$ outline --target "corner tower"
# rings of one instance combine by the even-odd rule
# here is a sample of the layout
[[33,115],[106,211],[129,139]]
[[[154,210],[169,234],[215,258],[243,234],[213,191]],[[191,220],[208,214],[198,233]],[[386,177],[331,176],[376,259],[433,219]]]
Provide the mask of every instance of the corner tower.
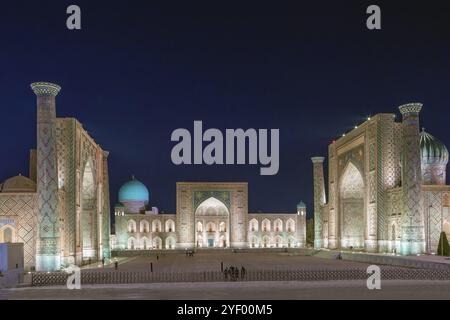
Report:
[[419,113],[422,108],[422,104],[418,103],[410,103],[398,107],[403,117],[402,124],[402,170],[403,174],[402,189],[403,210],[401,224],[402,233],[401,248],[402,255],[418,254],[424,252],[425,248],[424,221],[422,207],[422,191],[421,156],[419,126]]
[[56,121],[56,113],[55,98],[60,91],[61,87],[55,84],[43,82],[37,82],[30,85],[37,98],[37,162],[38,226],[37,240],[36,267],[37,271],[50,271],[57,270],[60,266],[60,251],[58,217],[58,183],[55,123]]

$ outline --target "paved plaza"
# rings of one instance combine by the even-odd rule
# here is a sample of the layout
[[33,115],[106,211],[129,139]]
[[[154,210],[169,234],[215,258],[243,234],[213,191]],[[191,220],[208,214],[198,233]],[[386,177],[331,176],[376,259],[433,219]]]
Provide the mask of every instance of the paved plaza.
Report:
[[[367,290],[366,280],[358,280],[332,281],[255,281],[233,282],[198,282],[115,284],[83,285],[81,290],[68,290],[65,286],[35,287],[24,287],[0,290],[0,299],[170,299],[207,299],[216,300],[239,299],[261,299],[265,300],[280,299],[429,299],[450,299],[450,281],[442,281],[382,280],[382,290]],[[359,270],[365,270],[369,264],[356,262],[321,258],[293,253],[275,252],[259,252],[233,253],[229,251],[200,251],[190,258],[181,253],[167,253],[162,255],[142,256],[126,258],[119,258],[119,271],[136,272],[149,272],[151,262],[155,272],[186,272],[219,271],[223,261],[225,267],[233,265],[239,268],[243,266],[248,270]],[[82,269],[99,272],[106,271],[113,272],[114,264],[108,264],[104,268],[95,263]],[[383,269],[395,268],[390,266],[379,266]]]
[[[126,271],[149,271],[152,263],[154,272],[181,272],[204,271],[220,271],[222,261],[225,267],[229,266],[235,266],[239,268],[243,267],[249,270],[321,270],[362,269],[366,269],[369,264],[363,263],[339,260],[325,259],[293,253],[260,252],[234,253],[227,251],[213,250],[209,251],[200,251],[191,257],[180,253],[168,253],[157,256],[140,256],[129,258],[121,258],[119,261],[119,270]],[[97,271],[102,269],[98,263],[89,268]],[[112,268],[115,267],[111,264],[105,268]]]

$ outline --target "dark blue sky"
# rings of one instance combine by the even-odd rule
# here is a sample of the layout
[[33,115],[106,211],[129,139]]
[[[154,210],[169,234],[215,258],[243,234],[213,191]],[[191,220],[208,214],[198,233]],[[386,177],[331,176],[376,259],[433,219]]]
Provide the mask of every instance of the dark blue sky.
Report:
[[[103,148],[110,151],[110,189],[113,202],[121,184],[133,174],[151,189],[151,203],[166,212],[175,212],[175,181],[249,181],[249,206],[251,211],[294,211],[297,201],[304,200],[312,214],[312,175],[311,156],[326,155],[328,143],[369,116],[380,112],[396,112],[398,105],[412,101],[423,101],[422,122],[428,131],[449,145],[450,7],[443,1],[394,1],[293,1],[175,1],[97,1],[10,1],[0,6],[0,35],[1,141],[0,180],[21,172],[28,173],[28,149],[35,147],[35,98],[28,84],[36,80],[59,83],[63,88],[57,99],[57,116],[76,116]],[[194,120],[202,120],[205,128],[280,128],[280,170],[277,176],[259,176],[259,166],[175,166],[170,162],[171,132],[177,128],[192,128]],[[82,31],[70,31],[65,27],[66,7],[71,4],[80,5],[82,12]],[[365,28],[367,6],[376,3],[382,8],[382,31],[370,31]]]

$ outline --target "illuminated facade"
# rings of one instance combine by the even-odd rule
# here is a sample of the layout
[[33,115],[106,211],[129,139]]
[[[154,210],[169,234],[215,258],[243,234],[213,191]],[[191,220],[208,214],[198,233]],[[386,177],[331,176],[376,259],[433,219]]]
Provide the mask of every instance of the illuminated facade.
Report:
[[438,244],[441,230],[450,235],[450,186],[446,184],[446,167],[448,160],[448,149],[438,140],[423,130],[419,131],[419,116],[422,106],[419,102],[399,106],[403,118],[401,122],[395,122],[395,114],[379,114],[371,118],[330,145],[328,151],[328,202],[325,195],[325,184],[323,170],[324,157],[312,157],[314,173],[315,246],[329,248],[363,249],[369,252],[396,252],[404,255],[435,252]]
[[29,178],[21,175],[6,180],[0,186],[0,242],[24,242],[25,268],[41,271],[57,270],[70,264],[79,264],[90,259],[94,260],[110,256],[109,244],[110,222],[108,167],[107,162],[108,152],[104,151],[89,135],[75,118],[57,118],[55,99],[61,88],[56,84],[38,82],[30,85],[37,97],[37,149],[30,152],[30,167]]
[[305,246],[306,236],[306,206],[301,202],[297,207],[297,212],[284,214],[276,213],[268,214],[256,213],[248,213],[248,188],[247,183],[202,183],[180,182],[176,184],[177,214],[167,214],[159,213],[157,208],[147,209],[149,198],[149,192],[143,184],[133,178],[130,182],[123,185],[119,192],[119,203],[115,208],[115,234],[112,238],[112,250],[160,250],[204,248],[287,248],[301,247]]

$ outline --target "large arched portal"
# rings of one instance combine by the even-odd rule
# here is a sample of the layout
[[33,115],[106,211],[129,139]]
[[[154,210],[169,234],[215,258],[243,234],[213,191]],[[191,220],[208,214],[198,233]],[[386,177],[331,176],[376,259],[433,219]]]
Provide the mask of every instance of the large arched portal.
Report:
[[82,196],[81,229],[82,251],[83,259],[96,258],[97,255],[96,250],[96,198],[96,192],[94,174],[92,163],[91,161],[87,161],[83,174],[82,183]]
[[229,211],[225,204],[216,198],[211,197],[200,203],[195,212],[195,223],[196,227],[195,238],[196,247],[219,247],[224,248],[229,247],[229,243],[230,239],[229,234]]
[[360,171],[350,162],[347,166],[341,178],[340,191],[341,226],[341,246],[345,248],[364,248],[364,181]]

